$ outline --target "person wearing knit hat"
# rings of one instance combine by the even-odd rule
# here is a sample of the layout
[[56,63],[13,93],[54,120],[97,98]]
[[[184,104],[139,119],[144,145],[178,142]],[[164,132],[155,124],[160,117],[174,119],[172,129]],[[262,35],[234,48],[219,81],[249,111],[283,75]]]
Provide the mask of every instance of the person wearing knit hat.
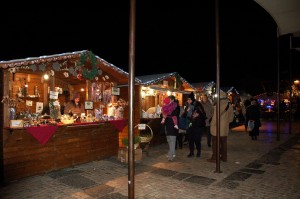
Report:
[[80,94],[79,92],[75,92],[73,95],[73,100],[69,101],[66,105],[64,110],[64,114],[68,114],[72,115],[75,114],[80,117],[82,113],[85,113],[84,105],[81,103],[80,98]]
[[191,92],[188,96],[187,101],[187,105],[185,109],[186,114],[188,118],[191,118],[192,116],[192,114],[194,110],[195,104],[194,106],[195,101],[195,97],[193,92]]

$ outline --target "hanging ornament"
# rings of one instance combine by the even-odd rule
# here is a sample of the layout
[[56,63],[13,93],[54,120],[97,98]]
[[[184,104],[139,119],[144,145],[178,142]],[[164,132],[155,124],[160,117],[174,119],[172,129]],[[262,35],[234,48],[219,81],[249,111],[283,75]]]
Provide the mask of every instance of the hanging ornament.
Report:
[[32,71],[36,71],[37,68],[36,65],[30,65],[29,67]]
[[77,74],[77,78],[80,80],[82,80],[82,74]]
[[10,68],[8,69],[11,74],[16,72],[16,68]]
[[69,73],[67,72],[65,72],[63,73],[66,78],[69,77]]
[[72,67],[69,68],[69,73],[76,77],[77,75],[77,74],[76,70]]
[[55,71],[59,71],[61,66],[58,62],[54,62],[52,65],[52,67]]
[[46,67],[46,65],[45,64],[41,64],[40,63],[39,68],[41,71],[45,71]]

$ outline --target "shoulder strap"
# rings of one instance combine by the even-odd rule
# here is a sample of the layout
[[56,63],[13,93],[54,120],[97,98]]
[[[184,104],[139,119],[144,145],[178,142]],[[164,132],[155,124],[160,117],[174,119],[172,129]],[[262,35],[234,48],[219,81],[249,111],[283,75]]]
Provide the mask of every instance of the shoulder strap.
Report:
[[226,108],[225,109],[226,112],[228,110],[229,106],[230,101],[229,103],[228,101]]
[[231,102],[228,102],[227,105],[223,111],[222,111],[221,115],[223,115],[229,108],[229,103]]

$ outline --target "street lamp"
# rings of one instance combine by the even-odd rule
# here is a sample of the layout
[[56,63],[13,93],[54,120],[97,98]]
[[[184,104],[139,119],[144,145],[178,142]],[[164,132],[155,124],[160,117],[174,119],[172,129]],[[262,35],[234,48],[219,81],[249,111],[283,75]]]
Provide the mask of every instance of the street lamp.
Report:
[[294,82],[293,89],[293,93],[295,96],[299,96],[299,89],[300,81],[299,80],[295,80]]

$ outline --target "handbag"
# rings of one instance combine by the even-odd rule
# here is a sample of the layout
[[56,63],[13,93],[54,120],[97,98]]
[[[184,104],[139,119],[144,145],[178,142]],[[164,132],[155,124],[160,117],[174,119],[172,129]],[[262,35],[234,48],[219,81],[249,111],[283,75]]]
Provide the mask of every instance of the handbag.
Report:
[[253,120],[249,120],[247,126],[247,131],[252,131],[254,129],[255,121]]

